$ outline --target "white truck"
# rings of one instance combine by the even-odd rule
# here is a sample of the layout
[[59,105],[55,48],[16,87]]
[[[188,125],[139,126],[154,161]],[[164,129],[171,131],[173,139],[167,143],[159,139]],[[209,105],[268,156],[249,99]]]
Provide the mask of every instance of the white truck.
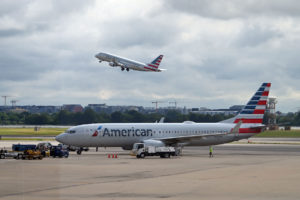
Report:
[[144,158],[147,156],[159,156],[162,158],[170,158],[171,155],[174,156],[176,155],[176,151],[174,147],[161,147],[151,146],[147,146],[143,143],[135,143],[131,152],[131,155],[135,156],[138,158]]

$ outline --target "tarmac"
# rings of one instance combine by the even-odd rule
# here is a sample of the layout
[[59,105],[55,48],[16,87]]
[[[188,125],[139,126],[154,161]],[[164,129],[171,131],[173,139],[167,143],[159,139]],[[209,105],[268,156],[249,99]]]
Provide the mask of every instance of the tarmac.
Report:
[[[79,156],[72,151],[69,158],[46,158],[42,160],[18,160],[10,159],[0,160],[0,199],[10,200],[21,199],[28,199],[32,200],[43,199],[120,199],[124,200],[135,199],[225,199],[235,200],[256,199],[300,199],[299,185],[300,181],[300,145],[288,144],[244,144],[229,144],[214,146],[214,158],[208,158],[208,147],[185,147],[182,156],[168,159],[162,159],[158,157],[148,157],[144,159],[137,159],[119,148],[101,148],[97,153],[94,149]],[[108,154],[119,156],[116,158],[108,158]],[[0,141],[0,148],[6,142]]]

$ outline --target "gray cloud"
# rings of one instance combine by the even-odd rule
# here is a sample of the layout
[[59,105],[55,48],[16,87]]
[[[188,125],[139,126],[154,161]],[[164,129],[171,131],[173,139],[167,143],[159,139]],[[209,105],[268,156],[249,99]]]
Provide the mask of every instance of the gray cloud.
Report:
[[288,0],[283,2],[280,0],[275,0],[271,1],[265,0],[247,0],[242,2],[238,0],[220,1],[201,0],[193,1],[167,0],[165,5],[170,8],[174,9],[181,12],[198,15],[204,17],[221,19],[242,18],[262,16],[273,16],[277,17],[279,16],[283,17],[290,16],[299,16],[300,10],[300,2],[296,0]]
[[[158,99],[166,102],[176,99],[181,106],[196,107],[204,106],[214,108],[228,107],[234,104],[244,104],[262,82],[269,81],[273,82],[271,95],[279,97],[278,109],[285,111],[292,110],[299,105],[292,105],[288,102],[297,102],[300,95],[299,45],[300,39],[299,32],[298,3],[294,1],[283,2],[279,1],[238,1],[187,1],[119,1],[52,1],[0,1],[0,94],[13,95],[20,100],[19,104],[51,104],[60,105],[66,103],[98,103],[152,106],[151,101]],[[143,62],[150,62],[161,53],[165,55],[161,67],[168,70],[161,73],[123,72],[118,68],[112,68],[106,63],[98,63],[94,55],[100,51],[106,51]]]

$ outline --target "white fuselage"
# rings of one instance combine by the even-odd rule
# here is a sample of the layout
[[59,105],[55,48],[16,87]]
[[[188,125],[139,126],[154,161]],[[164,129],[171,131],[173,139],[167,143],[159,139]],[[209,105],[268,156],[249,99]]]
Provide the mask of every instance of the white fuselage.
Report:
[[[230,132],[236,124],[220,123],[200,123],[186,122],[184,123],[117,123],[97,124],[81,125],[73,127],[56,137],[56,140],[65,144],[82,147],[118,147],[131,148],[134,143],[143,142],[150,140],[154,140],[161,141],[166,138],[178,138],[190,136],[193,138],[186,140],[177,142],[176,145],[189,146],[200,146],[221,144],[238,140],[251,137],[255,134],[251,133],[230,134]],[[204,135],[218,134],[220,133],[225,135],[210,137],[198,137],[196,136]]]

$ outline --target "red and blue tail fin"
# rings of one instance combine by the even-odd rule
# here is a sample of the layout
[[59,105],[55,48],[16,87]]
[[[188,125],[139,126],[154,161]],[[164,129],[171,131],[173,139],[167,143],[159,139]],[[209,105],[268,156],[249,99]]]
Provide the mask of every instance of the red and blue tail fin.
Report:
[[163,57],[163,55],[161,55],[159,56],[152,61],[151,63],[147,64],[149,67],[156,69],[158,69],[159,66]]
[[241,120],[243,124],[262,124],[263,121],[263,117],[265,112],[270,88],[271,87],[271,83],[263,83],[261,86],[253,96],[248,102],[238,115],[233,118],[226,120],[220,122],[223,123],[237,123]]

